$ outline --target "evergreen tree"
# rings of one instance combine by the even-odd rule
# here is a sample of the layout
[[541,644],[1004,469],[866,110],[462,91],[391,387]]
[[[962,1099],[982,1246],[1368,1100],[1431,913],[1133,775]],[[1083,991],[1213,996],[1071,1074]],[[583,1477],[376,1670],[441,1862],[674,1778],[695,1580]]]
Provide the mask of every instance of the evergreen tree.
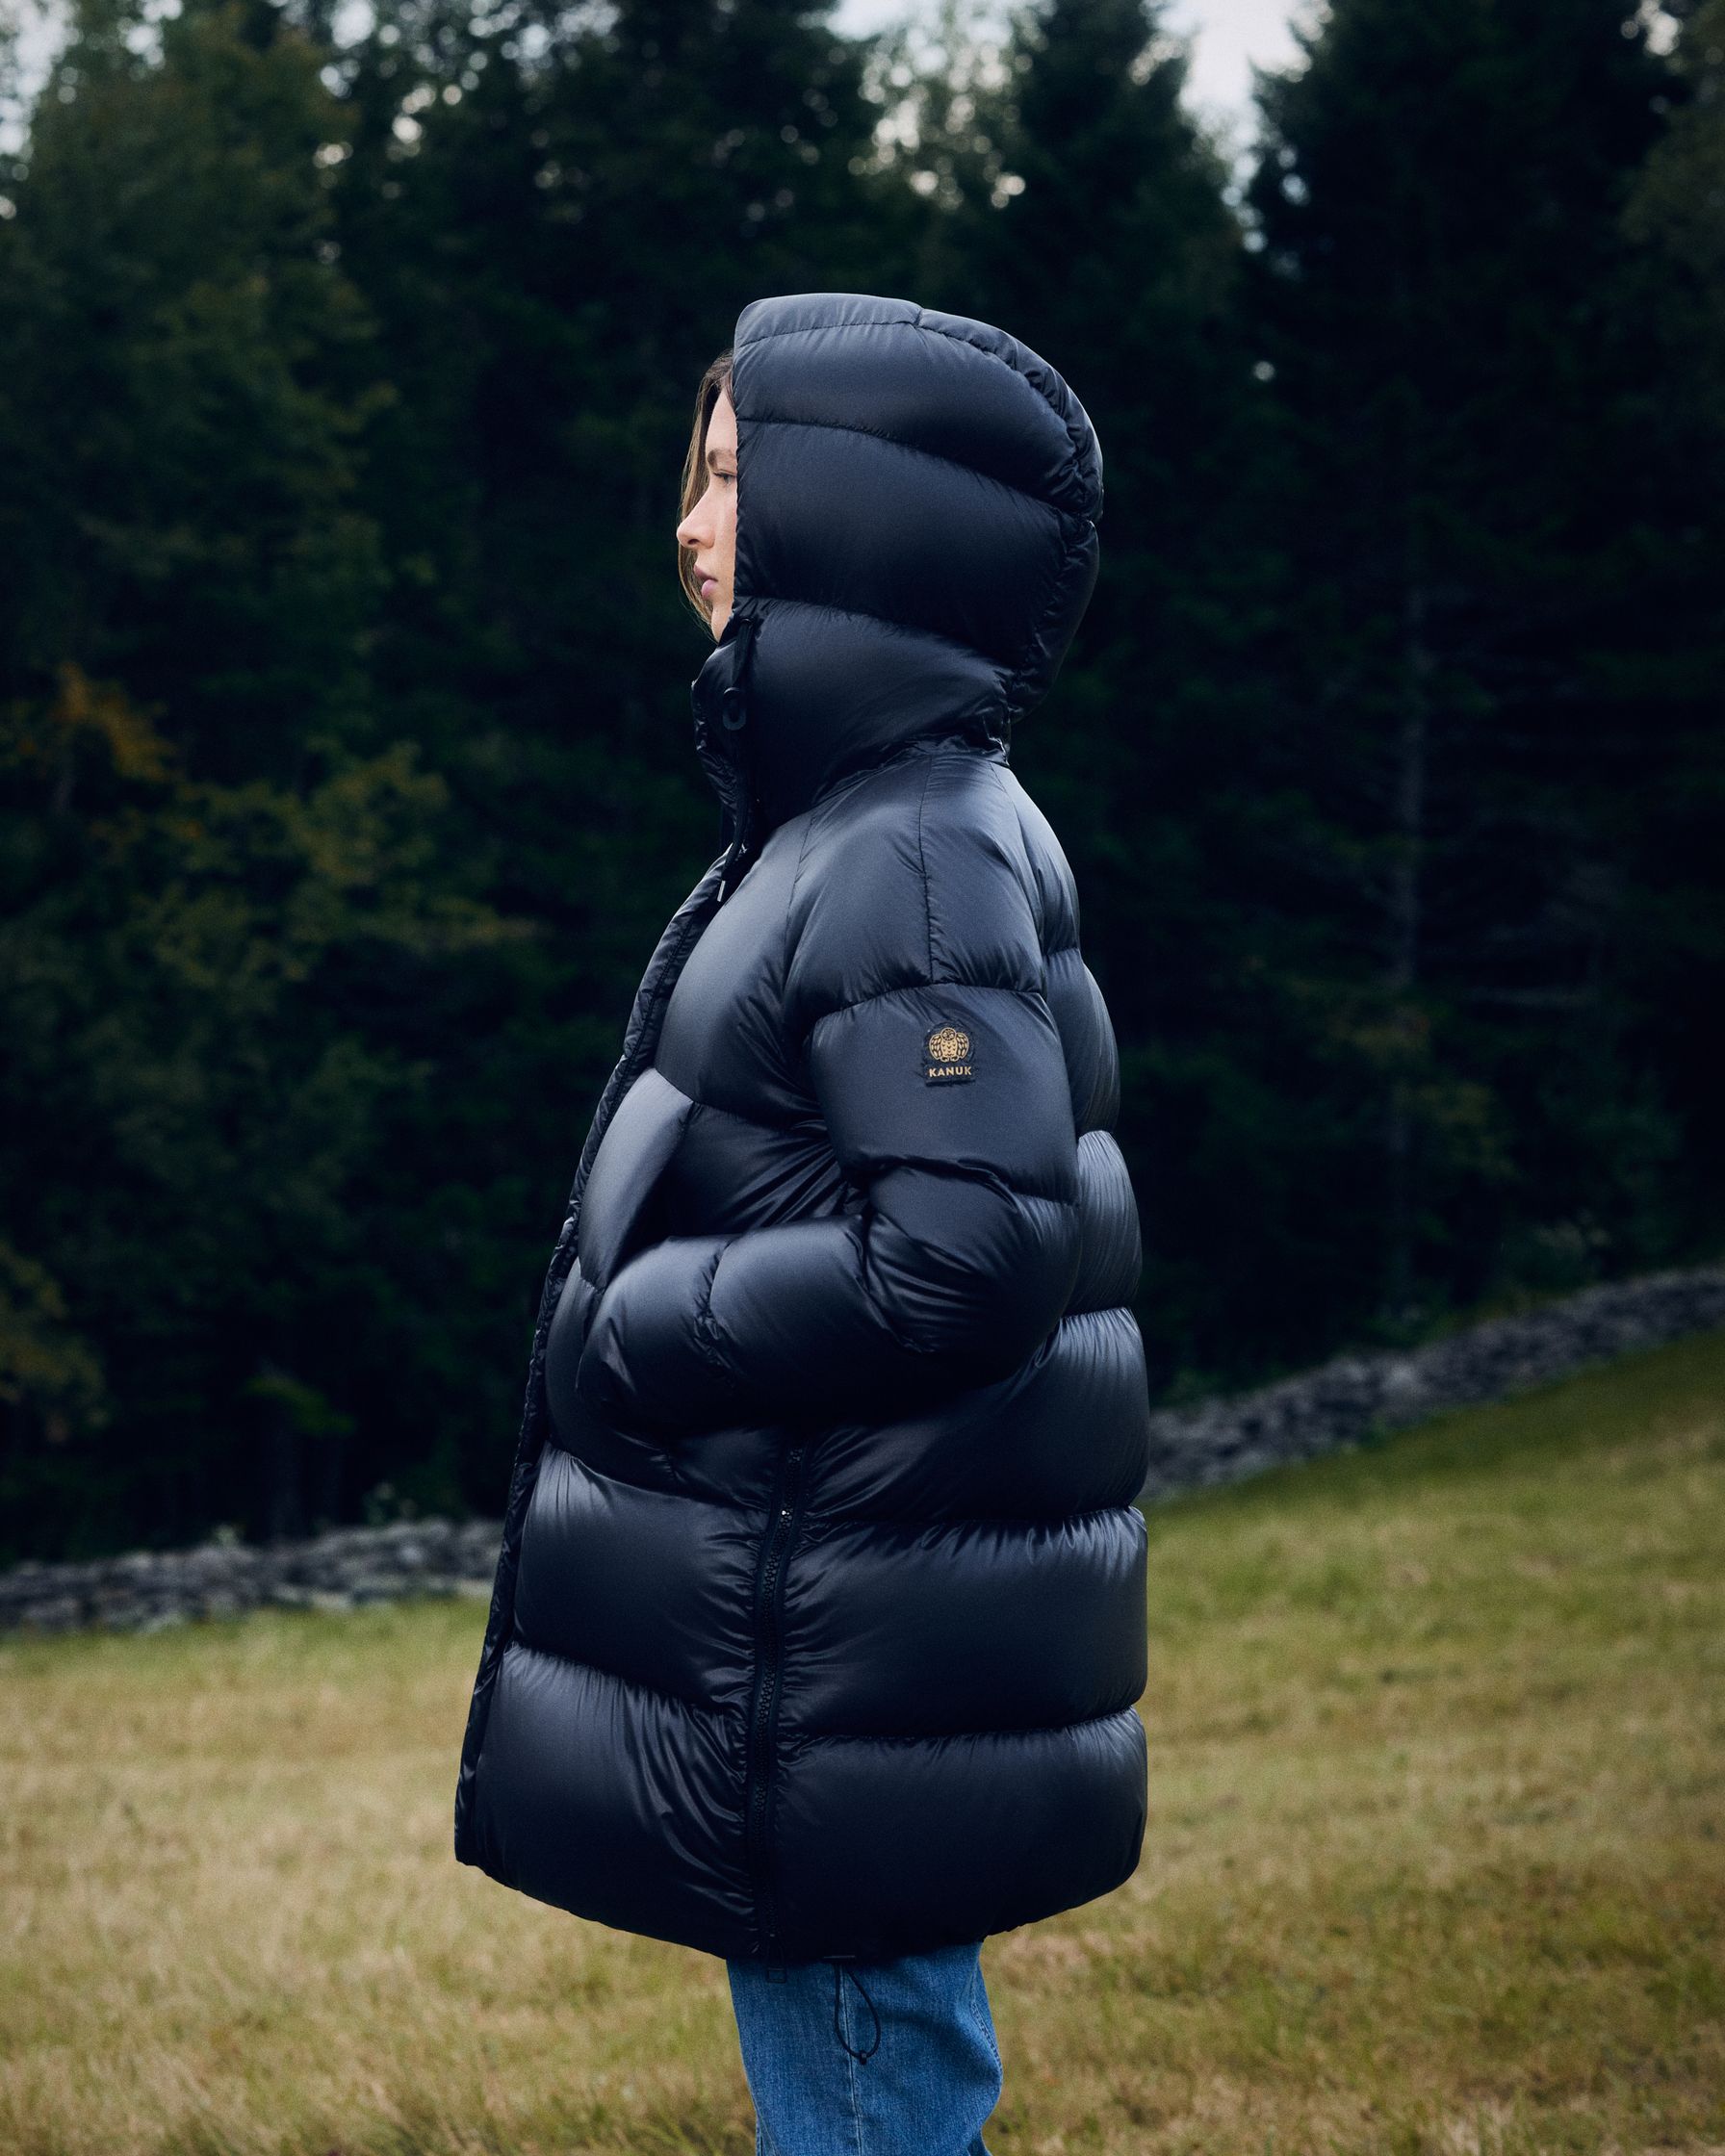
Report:
[[0,662],[14,692],[46,694],[60,661],[123,679],[133,699],[160,708],[167,734],[211,775],[301,778],[318,750],[365,736],[366,642],[381,578],[374,526],[354,500],[356,448],[371,407],[370,321],[336,256],[323,164],[343,137],[345,112],[318,78],[322,55],[258,3],[194,0],[160,26],[161,52],[142,51],[143,20],[126,0],[81,0],[70,36],[38,101],[0,255],[9,303],[0,331],[0,427],[10,478],[0,518]]
[[1673,1241],[1681,1125],[1662,1074],[1628,1021],[1625,857],[1615,834],[1615,802],[1662,781],[1670,732],[1640,691],[1658,620],[1637,541],[1638,469],[1648,442],[1634,419],[1635,353],[1620,332],[1623,201],[1659,130],[1673,74],[1614,0],[1336,0],[1318,30],[1301,34],[1305,65],[1261,85],[1266,131],[1249,199],[1262,229],[1255,304],[1300,461],[1286,529],[1303,611],[1291,721],[1318,805],[1305,863],[1313,901],[1327,891],[1328,962],[1306,988],[1312,1023],[1296,1084],[1315,1095],[1328,1080],[1359,1104],[1355,1141],[1330,1156],[1330,1233],[1353,1258],[1360,1306],[1392,1331],[1484,1295],[1576,1281],[1662,1256]]
[[326,55],[266,10],[194,0],[148,50],[141,16],[101,0],[77,19],[9,184],[13,214],[0,227],[0,433],[12,477],[1,525],[4,680],[0,683],[0,1031],[7,1042],[0,1131],[0,1482],[9,1532],[48,1550],[188,1536],[222,1517],[285,1530],[349,1502],[343,1435],[356,1426],[368,1358],[399,1343],[388,1322],[410,1269],[395,1265],[395,1215],[378,1199],[425,1065],[403,1012],[428,1000],[440,969],[496,931],[439,852],[448,792],[406,744],[377,739],[366,671],[381,574],[374,525],[358,504],[357,454],[376,390],[366,314],[335,257],[325,179],[346,116],[320,77]]
[[1682,1130],[1682,1183],[1671,1198],[1677,1247],[1711,1248],[1716,1242],[1725,1184],[1725,1133],[1715,1111],[1716,1074],[1725,1059],[1725,757],[1719,684],[1725,678],[1725,0],[1685,8],[1665,127],[1631,194],[1622,220],[1632,250],[1615,314],[1638,364],[1625,409],[1638,440],[1633,554],[1642,630],[1633,691],[1648,714],[1649,781],[1615,800],[1627,919],[1621,972],[1640,1058],[1653,1068]]
[[603,12],[397,0],[338,49],[335,0],[193,0],[160,24],[145,0],[79,0],[69,42],[0,184],[0,1558],[352,1517],[379,1477],[425,1507],[496,1506],[545,1248],[646,947],[717,842],[717,810],[690,751],[686,683],[709,647],[676,585],[673,530],[693,383],[751,296],[815,286],[888,291],[1003,322],[1067,373],[1095,418],[1107,465],[1101,585],[1055,692],[1013,748],[1071,850],[1086,899],[1085,944],[1121,1030],[1124,1142],[1144,1203],[1147,1261],[1140,1311],[1158,1392],[1245,1381],[1370,1334],[1400,1338],[1468,1305],[1715,1247],[1725,1158],[1712,1098],[1721,1052],[1725,425],[1725,0],[1685,0],[1673,53],[1600,0],[1335,0],[1297,70],[1263,83],[1266,132],[1244,217],[1222,152],[1183,110],[1184,59],[1155,0],[1036,0],[998,34],[976,0],[858,42],[800,0],[623,0]]

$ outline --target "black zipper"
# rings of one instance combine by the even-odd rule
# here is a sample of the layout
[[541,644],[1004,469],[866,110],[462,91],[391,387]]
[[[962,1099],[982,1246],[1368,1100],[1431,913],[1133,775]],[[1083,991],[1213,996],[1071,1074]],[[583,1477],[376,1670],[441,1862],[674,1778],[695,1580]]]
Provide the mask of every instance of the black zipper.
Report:
[[764,1958],[770,1965],[780,1964],[778,1928],[768,1847],[771,1753],[782,1674],[782,1614],[785,1567],[799,1526],[802,1443],[785,1450],[775,1479],[771,1509],[757,1574],[754,1608],[756,1669],[745,1758],[745,1839]]

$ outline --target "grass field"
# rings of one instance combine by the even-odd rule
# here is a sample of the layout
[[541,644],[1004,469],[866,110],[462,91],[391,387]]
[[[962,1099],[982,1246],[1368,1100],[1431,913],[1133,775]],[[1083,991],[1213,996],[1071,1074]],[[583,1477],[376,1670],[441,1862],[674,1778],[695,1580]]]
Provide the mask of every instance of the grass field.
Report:
[[[1384,1446],[1161,1509],[1151,1516],[1151,1821],[1138,1876],[1106,1901],[991,1942],[984,1954],[1008,2075],[989,2139],[993,2155],[1258,2156],[1725,2150],[1725,1332],[1635,1358],[1493,1410],[1452,1416]],[[679,2151],[748,2156],[753,2138],[720,1964],[575,1922],[452,1861],[452,1778],[485,1609],[472,1603],[380,1605],[348,1615],[279,1613],[142,1636],[90,1635],[1,1645],[0,2156],[378,2156]]]

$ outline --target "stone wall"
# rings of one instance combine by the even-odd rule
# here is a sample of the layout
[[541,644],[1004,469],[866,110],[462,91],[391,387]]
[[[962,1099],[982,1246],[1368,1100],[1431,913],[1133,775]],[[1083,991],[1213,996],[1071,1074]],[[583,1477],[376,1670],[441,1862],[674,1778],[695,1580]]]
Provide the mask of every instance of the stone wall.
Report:
[[1725,1325],[1725,1263],[1595,1286],[1527,1314],[1489,1321],[1412,1349],[1344,1353],[1314,1369],[1249,1393],[1158,1412],[1152,1416],[1151,1467],[1141,1500],[1149,1502],[1197,1486],[1234,1481],[1277,1465],[1304,1459],[1417,1423],[1444,1409],[1495,1401],[1627,1352]]
[[[1592,1288],[1528,1315],[1492,1321],[1412,1350],[1343,1354],[1307,1373],[1256,1391],[1152,1416],[1152,1465],[1143,1495],[1148,1502],[1193,1487],[1232,1480],[1412,1424],[1442,1409],[1498,1399],[1614,1356],[1725,1324],[1725,1264]],[[79,1564],[24,1564],[0,1574],[0,1629],[56,1631],[90,1626],[142,1630],[270,1605],[337,1609],[411,1595],[489,1597],[501,1540],[502,1521],[480,1519],[459,1524],[434,1520],[336,1529],[303,1540],[255,1546],[225,1538],[171,1553],[138,1552]]]
[[191,1619],[227,1616],[268,1605],[338,1609],[411,1595],[490,1597],[501,1541],[502,1522],[482,1519],[460,1524],[432,1520],[334,1529],[307,1539],[257,1546],[224,1538],[170,1553],[139,1552],[75,1564],[25,1563],[0,1574],[0,1629],[24,1627],[41,1631],[97,1626],[115,1630],[150,1630]]

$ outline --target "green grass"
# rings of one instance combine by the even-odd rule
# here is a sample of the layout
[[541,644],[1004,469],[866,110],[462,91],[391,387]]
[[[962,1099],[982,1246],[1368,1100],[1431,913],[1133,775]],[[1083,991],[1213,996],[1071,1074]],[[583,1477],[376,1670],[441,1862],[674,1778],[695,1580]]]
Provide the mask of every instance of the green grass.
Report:
[[[1725,1334],[1713,1334],[1350,1454],[1151,1514],[1151,1818],[1140,1873],[1109,1899],[989,1944],[985,1957],[1009,2078],[988,2140],[995,2155],[1486,2156],[1725,2150]],[[454,1863],[449,1843],[453,1775],[485,1608],[475,1602],[275,1614],[140,1637],[98,1634],[1,1646],[0,2156],[485,2156],[680,2151],[749,2156],[751,2121],[718,1963],[575,1922]]]

